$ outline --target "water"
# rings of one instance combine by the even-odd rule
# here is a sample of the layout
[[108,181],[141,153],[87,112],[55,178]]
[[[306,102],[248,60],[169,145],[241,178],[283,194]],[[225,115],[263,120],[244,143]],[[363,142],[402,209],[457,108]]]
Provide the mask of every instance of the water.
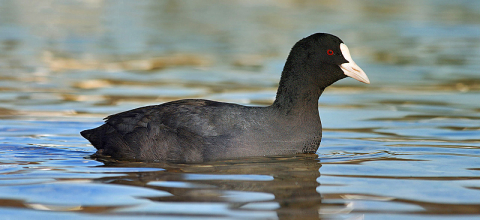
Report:
[[[476,1],[298,1],[100,1],[34,1],[2,0],[0,7],[0,219],[331,219],[479,219],[480,213],[480,3]],[[342,38],[350,48],[353,57],[369,76],[372,85],[364,85],[351,79],[342,80],[326,91],[320,99],[320,112],[324,129],[324,138],[316,155],[291,155],[218,161],[201,164],[157,164],[99,161],[88,158],[95,151],[78,132],[101,124],[106,115],[141,106],[185,98],[204,98],[250,105],[269,105],[273,100],[283,64],[290,48],[297,40],[315,32],[330,32]]]

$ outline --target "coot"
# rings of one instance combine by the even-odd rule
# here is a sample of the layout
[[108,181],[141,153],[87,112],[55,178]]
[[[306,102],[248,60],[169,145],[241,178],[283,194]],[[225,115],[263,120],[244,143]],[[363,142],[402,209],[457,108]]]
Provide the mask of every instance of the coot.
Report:
[[256,107],[199,99],[188,99],[169,102],[163,104],[143,107],[108,116],[104,124],[96,128],[82,131],[81,135],[90,141],[97,150],[96,156],[108,156],[123,160],[186,162],[199,162],[220,159],[253,156],[276,155],[300,153],[316,153],[321,141],[322,131],[318,108],[318,100],[324,89],[335,82],[348,76],[368,84],[370,83],[366,74],[352,59],[346,45],[336,36],[324,33],[316,33],[297,42],[293,47],[284,66],[275,100],[272,105],[265,107]]

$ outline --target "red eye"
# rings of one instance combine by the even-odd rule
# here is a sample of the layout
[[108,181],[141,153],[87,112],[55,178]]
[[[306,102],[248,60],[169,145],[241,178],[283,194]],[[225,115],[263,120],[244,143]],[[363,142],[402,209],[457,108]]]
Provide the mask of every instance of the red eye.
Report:
[[330,55],[334,55],[334,54],[333,50],[329,49],[328,51],[327,49],[327,54]]

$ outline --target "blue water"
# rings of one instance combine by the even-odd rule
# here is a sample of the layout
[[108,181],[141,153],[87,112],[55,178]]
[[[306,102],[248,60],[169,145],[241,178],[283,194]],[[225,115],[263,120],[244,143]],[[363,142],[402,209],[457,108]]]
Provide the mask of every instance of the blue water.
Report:
[[[0,219],[373,219],[479,219],[480,213],[480,1],[385,1],[365,0],[352,2],[334,1],[137,1],[23,1],[3,0],[0,6]],[[349,46],[353,58],[371,79],[371,85],[364,85],[352,79],[345,79],[328,88],[319,101],[320,114],[324,128],[322,144],[316,155],[291,155],[218,161],[200,164],[139,163],[90,159],[95,149],[79,135],[79,131],[98,126],[107,115],[137,107],[185,98],[203,98],[249,105],[268,105],[273,101],[282,68],[291,46],[298,40],[315,32],[328,32],[337,35]]]

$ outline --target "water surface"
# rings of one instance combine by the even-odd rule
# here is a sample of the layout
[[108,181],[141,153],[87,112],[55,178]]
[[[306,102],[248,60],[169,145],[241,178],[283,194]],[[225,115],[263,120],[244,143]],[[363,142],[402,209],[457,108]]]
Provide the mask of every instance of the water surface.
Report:
[[[3,219],[343,219],[476,219],[480,216],[480,2],[476,1],[298,1],[113,1],[22,1],[0,0],[0,175],[0,213]],[[198,164],[133,163],[90,159],[95,149],[79,135],[79,131],[100,125],[106,115],[137,107],[185,98],[203,98],[249,105],[269,105],[273,100],[284,61],[292,45],[299,39],[315,32],[329,32],[341,37],[349,47],[353,57],[369,76],[372,84],[364,85],[352,79],[344,79],[328,89],[320,99],[320,113],[324,130],[322,143],[316,155],[291,155],[227,160]]]

